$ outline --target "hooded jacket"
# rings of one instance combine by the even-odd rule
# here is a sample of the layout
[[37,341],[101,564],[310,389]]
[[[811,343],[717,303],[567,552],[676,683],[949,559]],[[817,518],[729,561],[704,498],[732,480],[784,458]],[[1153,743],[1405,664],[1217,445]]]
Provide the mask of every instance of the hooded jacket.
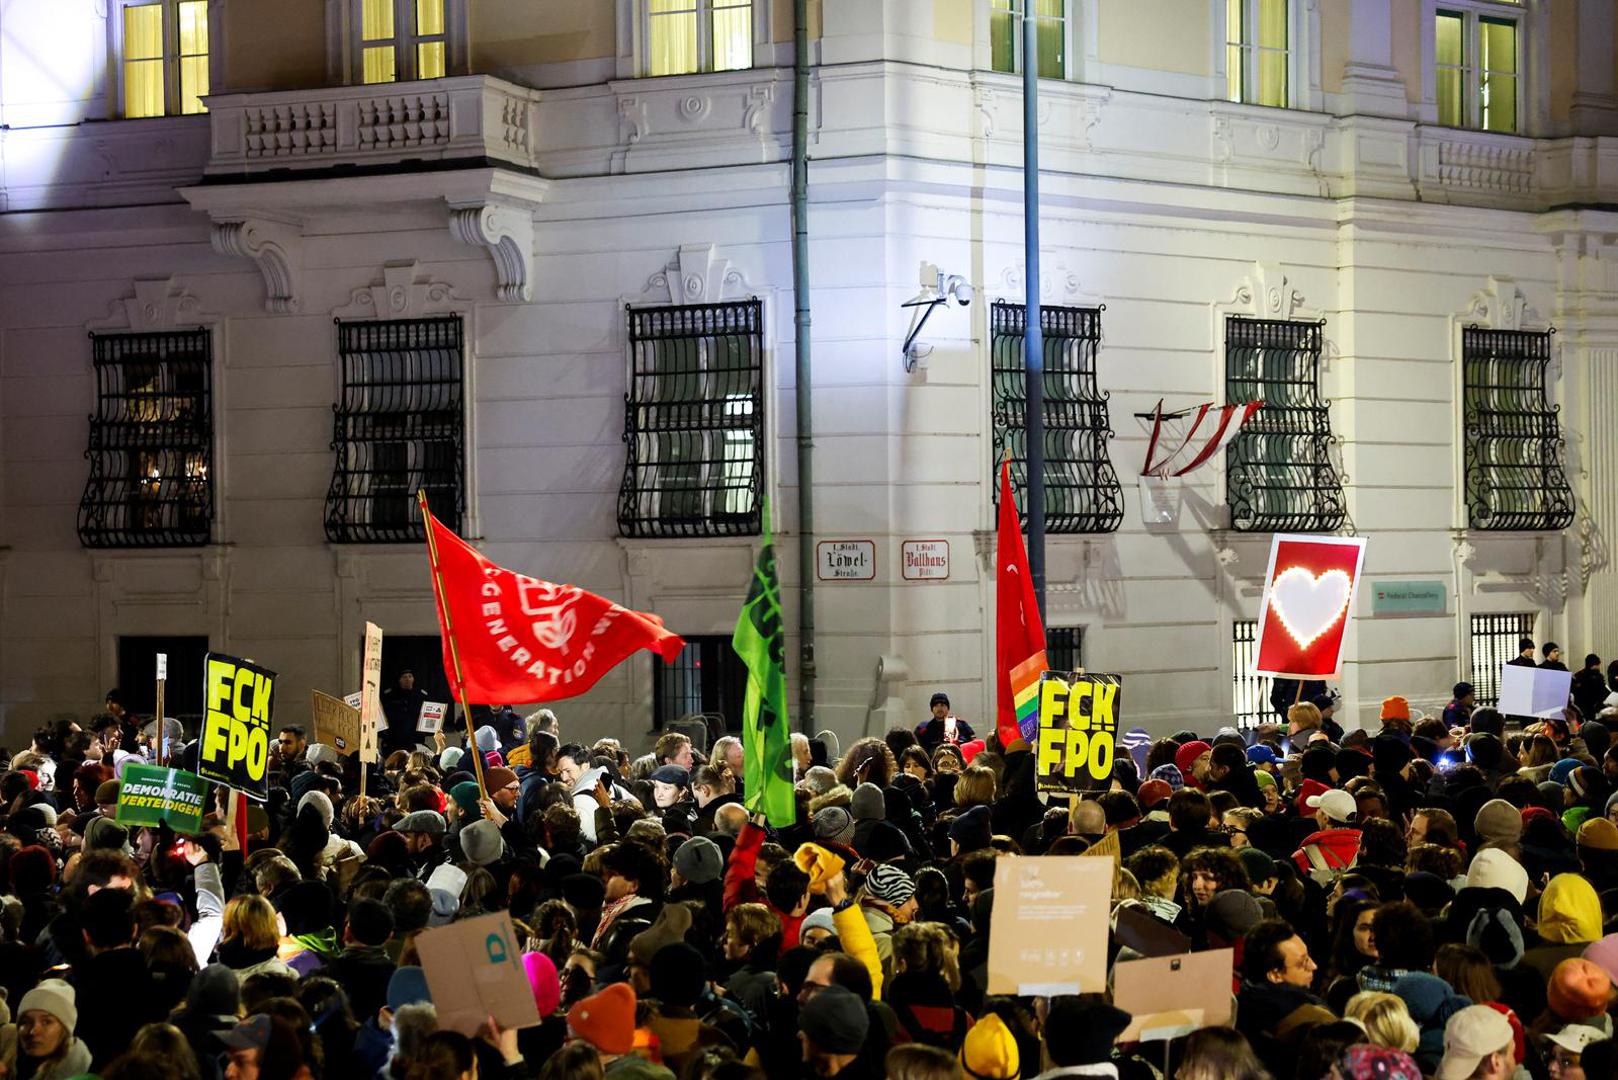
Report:
[[1425,1073],[1430,1075],[1435,1072],[1444,1054],[1444,1031],[1450,1016],[1473,1003],[1469,998],[1455,993],[1448,983],[1433,974],[1412,971],[1402,976],[1395,982],[1392,992],[1404,1001],[1411,1018],[1417,1024],[1420,1034],[1417,1048],[1412,1055]]

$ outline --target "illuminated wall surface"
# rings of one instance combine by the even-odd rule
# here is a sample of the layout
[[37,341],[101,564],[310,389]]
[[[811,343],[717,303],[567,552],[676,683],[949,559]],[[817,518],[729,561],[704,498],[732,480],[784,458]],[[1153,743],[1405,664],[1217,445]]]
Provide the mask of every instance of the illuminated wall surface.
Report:
[[[499,563],[611,595],[691,636],[730,634],[755,556],[749,521],[755,428],[786,589],[789,675],[797,688],[798,527],[788,169],[792,98],[789,0],[279,0],[268,3],[0,1],[0,631],[0,730],[11,746],[56,713],[87,714],[119,680],[122,639],[193,635],[279,672],[282,718],[306,720],[308,690],[354,691],[366,620],[399,637],[436,632],[420,546],[328,540],[338,426],[392,431],[349,467],[395,494],[447,469],[465,494],[462,527]],[[1049,537],[1049,620],[1089,670],[1124,674],[1122,728],[1215,727],[1233,715],[1276,513],[1370,537],[1341,688],[1358,719],[1394,692],[1431,711],[1474,666],[1474,626],[1560,641],[1571,658],[1617,652],[1618,215],[1594,207],[1618,203],[1618,23],[1611,0],[1457,0],[1440,16],[1415,0],[1037,0],[1044,200],[1042,301],[1053,307],[1104,308],[1095,333],[1060,337],[1054,398],[1104,400],[1111,440],[1056,436],[1069,485],[1052,489],[1052,512],[1116,531]],[[1020,0],[817,0],[811,4],[810,207],[816,540],[828,542],[817,598],[818,723],[848,737],[918,718],[936,688],[976,722],[993,702],[993,466],[1019,357],[995,301],[1022,302]],[[1224,454],[1186,480],[1153,525],[1137,482],[1149,429],[1135,414],[1260,393],[1277,425],[1237,482]],[[629,393],[653,405],[700,399],[729,429],[645,435],[670,494],[630,501],[631,515],[723,518],[713,537],[620,536]],[[677,709],[725,660],[701,645],[660,696],[644,655],[557,711],[584,731],[643,742],[656,700]],[[339,361],[339,327],[378,318],[460,317],[460,329],[392,374]],[[727,303],[754,297],[758,329],[692,344],[641,342],[624,305]],[[194,546],[87,546],[80,533],[94,414],[103,437],[205,419],[168,443],[106,451],[101,512],[112,532],[170,536]],[[976,286],[974,303],[935,312],[911,373],[900,357],[923,262]],[[1117,477],[1100,496],[1070,483],[1088,445]],[[103,341],[129,331],[172,336],[152,362]],[[382,540],[411,525],[397,499],[363,523]],[[391,407],[362,372],[414,386]],[[1526,443],[1487,428],[1499,416],[1538,428]],[[1232,318],[1321,325],[1234,331]]]

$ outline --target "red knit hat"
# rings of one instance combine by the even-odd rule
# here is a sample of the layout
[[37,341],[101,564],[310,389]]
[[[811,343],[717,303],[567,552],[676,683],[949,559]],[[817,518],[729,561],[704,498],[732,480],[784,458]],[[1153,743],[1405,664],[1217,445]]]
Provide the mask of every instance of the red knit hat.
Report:
[[570,1030],[604,1054],[625,1055],[633,1051],[635,1039],[636,994],[628,983],[619,982],[610,984],[600,992],[579,1001],[567,1013],[567,1022]]
[[1195,740],[1181,745],[1175,754],[1175,762],[1187,784],[1194,783],[1193,771],[1192,767],[1197,758],[1211,749],[1209,744],[1200,740]]
[[1526,1035],[1520,1020],[1514,1011],[1504,1004],[1497,1002],[1485,1002],[1485,1006],[1503,1014],[1512,1027],[1514,1044],[1513,1048],[1516,1062],[1520,1064],[1524,1061],[1526,1053]]
[[1613,987],[1610,977],[1596,964],[1581,958],[1569,958],[1558,964],[1553,972],[1547,988],[1547,1006],[1558,1016],[1567,1021],[1578,1022],[1603,1014],[1607,1009]]
[[1557,821],[1556,816],[1549,810],[1540,806],[1531,806],[1521,811],[1520,816],[1524,829],[1534,820],[1541,818],[1551,821]]
[[1325,793],[1329,788],[1325,784],[1313,779],[1306,779],[1301,782],[1299,790],[1295,800],[1298,816],[1305,818],[1312,818],[1314,810],[1307,805],[1307,800]]

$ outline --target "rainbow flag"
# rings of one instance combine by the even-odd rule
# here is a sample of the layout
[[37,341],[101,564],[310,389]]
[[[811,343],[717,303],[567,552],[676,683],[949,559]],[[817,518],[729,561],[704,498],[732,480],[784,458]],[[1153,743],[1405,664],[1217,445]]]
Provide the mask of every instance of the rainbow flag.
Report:
[[1039,697],[1039,681],[1048,663],[1045,651],[1041,650],[1010,670],[1010,681],[1017,723],[1024,740],[1032,745],[1035,741],[1038,727]]

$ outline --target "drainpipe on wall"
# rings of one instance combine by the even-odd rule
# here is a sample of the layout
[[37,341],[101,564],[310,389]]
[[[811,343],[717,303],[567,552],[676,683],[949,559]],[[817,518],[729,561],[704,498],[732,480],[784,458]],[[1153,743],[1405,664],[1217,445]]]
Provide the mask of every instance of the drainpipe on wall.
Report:
[[813,534],[812,477],[813,430],[811,413],[809,264],[807,218],[807,157],[809,86],[808,0],[794,0],[794,83],[791,161],[792,248],[794,296],[795,356],[795,417],[797,436],[800,599],[799,624],[800,648],[800,730],[811,736],[815,730],[814,586],[816,571]]

